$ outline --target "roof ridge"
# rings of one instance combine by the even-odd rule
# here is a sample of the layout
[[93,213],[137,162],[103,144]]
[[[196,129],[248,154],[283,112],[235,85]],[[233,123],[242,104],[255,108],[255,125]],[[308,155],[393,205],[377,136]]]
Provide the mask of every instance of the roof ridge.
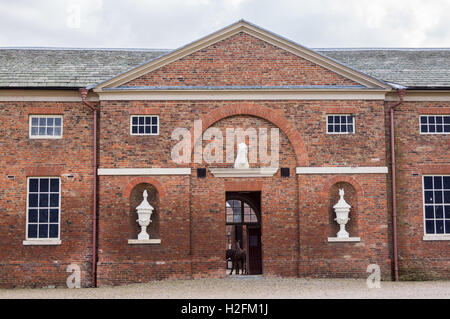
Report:
[[170,51],[173,49],[163,49],[141,48],[92,48],[72,47],[0,47],[0,50],[39,50],[62,51],[145,51],[149,52],[162,51]]

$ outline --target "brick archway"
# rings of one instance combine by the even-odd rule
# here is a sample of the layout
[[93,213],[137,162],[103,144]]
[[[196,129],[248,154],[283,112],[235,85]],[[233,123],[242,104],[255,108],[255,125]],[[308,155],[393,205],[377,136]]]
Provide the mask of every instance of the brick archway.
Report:
[[359,198],[361,198],[364,194],[363,189],[357,181],[357,180],[349,176],[335,176],[326,181],[326,182],[323,189],[322,190],[322,197],[327,197],[330,189],[334,184],[341,182],[346,182],[353,186]]
[[131,192],[135,186],[142,183],[146,183],[150,184],[154,186],[158,192],[160,199],[164,198],[166,193],[163,185],[155,179],[151,177],[139,177],[132,179],[125,187],[122,193],[124,197],[128,198],[130,196]]
[[[233,116],[240,115],[250,115],[264,119],[275,125],[285,133],[294,149],[298,166],[309,166],[309,160],[303,140],[295,127],[283,116],[282,112],[263,106],[253,103],[239,103],[230,105],[222,106],[201,117],[202,123],[202,133],[215,123],[222,119]],[[195,145],[195,141],[193,141],[192,145]]]

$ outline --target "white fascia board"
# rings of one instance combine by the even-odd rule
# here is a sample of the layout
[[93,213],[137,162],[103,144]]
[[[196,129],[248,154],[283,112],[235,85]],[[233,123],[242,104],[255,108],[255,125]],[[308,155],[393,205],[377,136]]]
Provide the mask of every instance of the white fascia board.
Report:
[[358,90],[348,91],[336,90],[332,91],[318,90],[258,90],[253,90],[154,90],[144,91],[132,90],[128,91],[122,90],[114,91],[110,90],[106,92],[104,91],[98,93],[100,100],[110,101],[125,100],[219,100],[381,100],[385,100],[386,91],[382,90]]
[[296,174],[300,175],[301,174],[388,174],[388,168],[384,166],[376,167],[296,167]]
[[[60,90],[44,90],[46,89],[38,90],[40,89],[32,90],[10,89],[2,89],[0,92],[0,102],[13,101],[28,101],[59,102],[82,102],[81,96],[79,92],[75,90],[66,91]],[[94,93],[89,93],[87,97],[87,101],[95,102],[99,100],[98,95]]]
[[121,176],[143,175],[191,175],[191,168],[98,168],[98,176],[116,176],[123,175]]

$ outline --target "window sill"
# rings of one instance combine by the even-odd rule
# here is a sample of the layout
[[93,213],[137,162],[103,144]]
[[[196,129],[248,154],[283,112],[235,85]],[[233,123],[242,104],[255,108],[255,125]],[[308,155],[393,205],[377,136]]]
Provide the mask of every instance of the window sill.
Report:
[[44,239],[40,240],[38,239],[34,239],[32,240],[25,240],[23,241],[23,245],[59,245],[61,244],[61,240],[57,239]]
[[450,235],[446,234],[447,235],[427,235],[423,236],[423,241],[450,241]]

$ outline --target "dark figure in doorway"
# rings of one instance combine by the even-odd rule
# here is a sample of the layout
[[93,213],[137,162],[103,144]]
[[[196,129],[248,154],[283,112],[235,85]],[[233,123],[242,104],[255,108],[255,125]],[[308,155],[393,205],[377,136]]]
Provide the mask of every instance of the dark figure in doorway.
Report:
[[239,240],[236,244],[237,249],[230,249],[226,250],[226,260],[227,260],[231,259],[232,263],[232,266],[231,271],[229,275],[231,275],[232,274],[234,269],[236,274],[239,274],[239,270],[241,270],[241,274],[247,273],[246,270],[246,251],[241,249]]

